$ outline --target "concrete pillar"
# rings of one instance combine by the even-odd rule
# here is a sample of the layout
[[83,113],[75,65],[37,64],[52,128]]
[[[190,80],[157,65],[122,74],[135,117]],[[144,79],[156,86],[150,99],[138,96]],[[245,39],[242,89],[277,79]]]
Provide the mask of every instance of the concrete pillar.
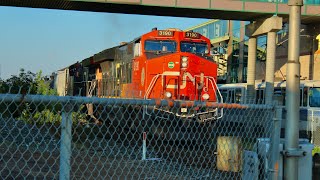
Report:
[[311,41],[312,45],[310,53],[309,66],[308,80],[312,80],[313,79],[314,63],[314,57],[316,56],[314,56],[316,49],[316,43],[315,45],[316,40],[314,35],[313,34],[312,39]]
[[257,38],[255,37],[251,37],[249,38],[248,49],[248,65],[247,70],[248,68],[247,81],[247,102],[245,103],[254,103],[255,93],[255,72],[256,66],[257,48]]
[[315,52],[313,58],[313,62],[312,66],[313,64],[312,70],[313,70],[312,74],[313,74],[312,76],[313,80],[320,80],[320,75],[318,71],[320,68],[320,33],[317,37],[317,35],[315,35],[316,37],[314,48]]
[[231,65],[232,61],[233,47],[233,29],[232,31],[233,26],[233,22],[231,20],[227,21],[229,22],[228,26],[229,36],[230,37],[229,40],[227,48],[227,53],[228,57],[227,62],[227,83],[230,83],[231,81]]
[[[240,28],[240,34],[239,51],[239,58],[238,75],[238,82],[240,83],[244,82],[243,75],[244,59],[244,28]],[[241,21],[240,26],[241,27],[245,26],[244,25],[244,21]]]
[[317,51],[318,50],[320,50],[320,33],[316,38],[318,41]]
[[[255,84],[255,75],[251,74],[256,72],[252,70],[252,69],[255,64],[256,58],[256,41],[251,38],[266,34],[268,34],[267,59],[267,65],[266,69],[267,75],[266,79],[268,84],[266,89],[267,93],[267,103],[270,104],[272,103],[273,90],[275,65],[276,35],[276,31],[281,30],[282,28],[282,18],[274,16],[267,19],[260,21],[255,22],[250,24],[246,26],[246,35],[251,37],[249,41],[248,64],[248,75],[247,79],[248,89],[248,94],[249,98],[253,97]],[[249,46],[254,46],[254,50]],[[250,66],[250,71],[249,69]]]
[[265,98],[265,103],[268,104],[272,104],[273,99],[274,83],[275,64],[276,50],[276,32],[268,32],[267,35],[267,49],[266,68],[266,76],[265,81],[266,79]]

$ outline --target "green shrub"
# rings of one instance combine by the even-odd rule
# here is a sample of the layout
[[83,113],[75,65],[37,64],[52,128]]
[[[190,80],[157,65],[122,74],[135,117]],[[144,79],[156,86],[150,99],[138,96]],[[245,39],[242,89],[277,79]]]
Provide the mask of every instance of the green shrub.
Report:
[[[62,120],[62,116],[61,112],[54,112],[50,109],[45,109],[41,111],[31,112],[31,110],[32,109],[28,108],[24,110],[23,110],[22,114],[18,119],[26,122],[27,123],[32,124],[34,123],[39,125],[46,124],[52,124],[56,125],[60,124]],[[88,123],[86,119],[86,114],[81,112],[81,111],[84,107],[84,105],[81,105],[78,112],[72,112],[71,115],[73,124],[79,124],[77,123],[86,124]]]
[[[42,103],[26,102],[22,101],[17,103],[9,102],[0,102],[0,112],[3,117],[9,117],[16,118],[30,124],[43,124],[47,123],[52,124],[60,124],[62,119],[61,113],[62,109],[62,104],[58,102]],[[46,77],[42,75],[42,70],[35,74],[29,71],[26,73],[24,69],[20,69],[19,76],[13,75],[9,79],[5,80],[0,80],[0,93],[18,94],[22,94],[26,95],[35,94],[41,95],[56,96],[58,95],[56,91],[50,87],[50,82]],[[87,123],[86,118],[86,114],[82,112],[84,105],[82,105],[77,112],[72,112],[72,120],[74,124],[79,123]]]
[[318,154],[320,154],[320,146],[315,146],[313,150],[312,151],[312,156],[317,153]]

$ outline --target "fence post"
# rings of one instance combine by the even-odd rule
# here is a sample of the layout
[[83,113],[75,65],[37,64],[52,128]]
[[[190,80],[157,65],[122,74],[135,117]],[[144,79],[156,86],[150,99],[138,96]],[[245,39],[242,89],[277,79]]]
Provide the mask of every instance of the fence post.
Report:
[[143,145],[142,154],[142,160],[146,160],[146,154],[147,150],[146,141],[147,135],[145,131],[143,133],[143,143],[142,147]]
[[271,179],[276,180],[278,179],[279,171],[279,160],[280,150],[279,152],[280,138],[281,125],[282,117],[282,107],[280,106],[276,106],[275,109],[275,115],[273,119],[274,129],[273,136],[272,134],[271,151],[271,167],[270,171],[273,172]]
[[72,138],[71,133],[72,123],[71,106],[72,105],[69,104],[65,105],[62,114],[61,132],[60,151],[60,170],[59,179],[62,180],[69,180],[70,178],[70,174],[71,166],[70,168],[71,148],[71,144]]
[[288,56],[286,78],[286,108],[287,112],[286,115],[285,138],[285,142],[284,171],[284,179],[297,180],[298,178],[298,160],[299,156],[294,155],[299,151],[299,121],[300,117],[299,110],[299,98],[300,86],[299,88],[300,80],[300,63],[299,59],[300,55],[300,36],[301,14],[301,8],[303,5],[303,0],[288,0],[289,12],[289,27]]

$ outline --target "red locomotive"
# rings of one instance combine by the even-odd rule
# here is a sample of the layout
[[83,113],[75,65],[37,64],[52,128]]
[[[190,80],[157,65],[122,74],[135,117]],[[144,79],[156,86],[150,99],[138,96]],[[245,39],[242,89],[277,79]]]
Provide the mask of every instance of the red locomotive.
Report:
[[[186,32],[176,29],[157,30],[155,27],[152,31],[141,36],[128,43],[123,43],[119,46],[107,49],[84,60],[69,67],[69,74],[72,80],[70,81],[73,85],[69,94],[74,95],[80,94],[86,96],[111,97],[129,98],[150,99],[155,98],[176,101],[192,102],[196,101],[215,102],[219,99],[219,92],[216,87],[217,71],[217,65],[210,55],[210,49],[211,45],[209,39],[196,32]],[[197,118],[197,120],[204,121],[208,119],[215,119],[217,115],[216,108],[187,107],[187,106],[179,108],[160,108],[153,107],[152,112],[156,111],[182,118]]]

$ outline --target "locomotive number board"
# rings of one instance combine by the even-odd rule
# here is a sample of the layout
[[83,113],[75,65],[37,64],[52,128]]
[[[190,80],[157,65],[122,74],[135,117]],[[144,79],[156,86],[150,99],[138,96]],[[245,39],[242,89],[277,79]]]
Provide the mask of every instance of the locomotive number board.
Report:
[[173,35],[173,31],[163,30],[159,30],[158,33],[159,36],[172,37]]
[[195,32],[186,32],[185,35],[186,38],[200,38],[200,34]]

